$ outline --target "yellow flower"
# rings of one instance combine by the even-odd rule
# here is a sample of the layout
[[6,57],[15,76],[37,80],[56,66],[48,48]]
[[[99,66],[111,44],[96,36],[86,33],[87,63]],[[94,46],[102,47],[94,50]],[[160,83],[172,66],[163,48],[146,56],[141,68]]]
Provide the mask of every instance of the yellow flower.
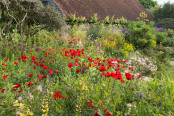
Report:
[[20,113],[18,114],[21,116],[28,116],[26,114]]

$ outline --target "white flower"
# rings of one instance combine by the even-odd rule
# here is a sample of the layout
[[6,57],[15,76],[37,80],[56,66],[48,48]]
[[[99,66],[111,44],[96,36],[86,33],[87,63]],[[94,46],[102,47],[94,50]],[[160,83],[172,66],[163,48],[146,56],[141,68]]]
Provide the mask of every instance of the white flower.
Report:
[[16,115],[19,115],[20,112],[18,111],[17,110]]
[[112,63],[119,63],[116,61],[112,61]]
[[42,86],[40,85],[36,88],[41,91],[42,91]]
[[131,107],[133,106],[129,103],[128,105],[127,103],[127,107]]
[[22,100],[22,97],[18,97],[18,100]]

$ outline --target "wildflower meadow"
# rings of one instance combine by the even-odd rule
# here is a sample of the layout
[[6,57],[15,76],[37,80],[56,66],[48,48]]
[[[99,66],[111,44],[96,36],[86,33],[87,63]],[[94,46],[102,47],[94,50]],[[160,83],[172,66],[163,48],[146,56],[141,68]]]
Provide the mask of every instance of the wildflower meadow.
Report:
[[[25,27],[28,31],[23,32],[19,30],[15,30],[23,24],[15,26],[5,25],[10,29],[0,28],[1,32],[5,33],[0,35],[0,116],[87,116],[174,116],[174,64],[172,64],[174,60],[174,30],[155,26],[155,22],[148,21],[145,13],[141,13],[137,21],[127,21],[125,18],[116,20],[122,23],[115,25],[114,23],[106,24],[101,21],[93,23],[84,23],[69,25],[64,25],[60,30],[52,29],[41,29],[33,34],[32,30],[39,28],[38,25],[32,24]],[[39,25],[44,25],[44,23]]]

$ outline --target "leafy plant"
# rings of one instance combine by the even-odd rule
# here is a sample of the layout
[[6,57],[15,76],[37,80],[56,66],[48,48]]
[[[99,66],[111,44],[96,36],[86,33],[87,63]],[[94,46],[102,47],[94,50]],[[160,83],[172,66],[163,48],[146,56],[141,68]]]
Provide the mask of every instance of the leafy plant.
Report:
[[156,39],[155,30],[152,26],[153,24],[148,25],[145,23],[141,21],[136,21],[138,22],[133,22],[129,23],[128,27],[128,31],[125,36],[126,40],[131,43],[138,49],[148,48],[155,47],[156,45]]
[[170,18],[174,18],[174,3],[166,2],[168,3],[166,3],[163,5],[158,8],[160,9],[157,9],[154,13],[155,18],[158,19]]

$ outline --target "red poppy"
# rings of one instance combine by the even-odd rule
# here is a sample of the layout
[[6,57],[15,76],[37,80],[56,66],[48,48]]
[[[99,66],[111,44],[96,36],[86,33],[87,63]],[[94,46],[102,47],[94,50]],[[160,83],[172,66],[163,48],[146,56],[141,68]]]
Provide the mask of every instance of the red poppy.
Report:
[[33,74],[29,74],[29,77],[33,77]]
[[35,56],[31,56],[32,61],[33,60],[36,60]]
[[93,108],[95,106],[91,105],[89,107]]
[[111,116],[113,115],[109,112],[105,115],[107,116]]
[[126,78],[127,80],[131,80],[132,78],[130,73],[125,73]]
[[58,98],[63,98],[63,96],[58,94],[62,93],[60,92],[55,92],[54,100],[55,99],[56,100]]
[[106,68],[102,66],[99,70],[102,72],[102,71],[106,71]]
[[48,69],[48,66],[44,66],[44,69]]
[[3,59],[6,61],[8,61],[8,59]]
[[14,84],[17,85],[12,88],[16,88],[20,87],[20,84]]
[[69,68],[72,68],[73,66],[72,62],[71,64],[70,62],[68,65]]
[[46,76],[43,76],[42,79],[46,78]]
[[40,73],[39,75],[37,75],[40,81],[42,78]]
[[95,116],[100,116],[98,113],[98,111],[95,111]]
[[54,93],[56,94],[57,95],[58,95],[62,93],[58,91]]
[[111,76],[109,72],[107,72],[106,75],[108,77],[110,77]]
[[56,70],[55,73],[59,73],[59,70]]
[[20,93],[23,91],[21,90],[17,91]]
[[28,89],[28,86],[29,88],[31,84],[32,86],[32,82],[31,81],[26,85]]
[[88,61],[91,62],[93,61],[92,58],[88,57]]
[[18,63],[19,62],[14,62],[14,65],[17,65]]
[[75,67],[76,66],[80,65],[78,63],[74,63]]
[[5,70],[5,68],[2,68],[2,70]]
[[44,66],[45,65],[41,63],[40,66]]
[[4,92],[5,90],[6,89],[2,89],[1,92]]
[[75,59],[75,62],[78,62],[79,60],[80,59]]
[[79,70],[78,68],[76,71],[77,73],[81,71]]
[[24,59],[26,59],[26,56],[24,55],[20,56]]
[[116,71],[116,74],[115,79],[120,79],[121,81],[122,77],[121,72],[120,71]]
[[47,72],[50,74],[50,77],[53,71],[53,69],[51,69]]
[[21,60],[24,62],[27,60],[23,59]]
[[6,79],[8,77],[5,75],[1,78]]
[[128,61],[125,60],[122,62],[126,63]]
[[123,83],[125,83],[125,81],[123,80],[119,80]]
[[16,59],[20,60],[22,58],[20,57]]

